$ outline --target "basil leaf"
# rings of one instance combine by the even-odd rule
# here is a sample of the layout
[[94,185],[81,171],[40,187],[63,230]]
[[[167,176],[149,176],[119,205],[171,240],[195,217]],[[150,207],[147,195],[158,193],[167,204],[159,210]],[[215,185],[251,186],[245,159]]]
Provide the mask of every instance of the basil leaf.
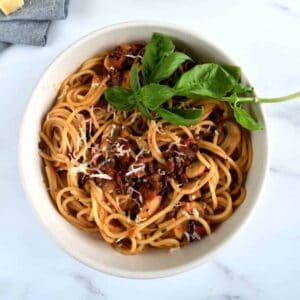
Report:
[[178,110],[177,109],[177,113],[172,110],[170,110],[159,107],[156,111],[159,115],[161,117],[167,121],[173,124],[178,125],[190,126],[195,124],[198,122],[202,112],[202,110],[199,110],[201,111],[197,113],[200,114],[196,117],[188,119],[183,116],[185,113],[182,112],[182,110],[180,114]]
[[138,71],[138,64],[135,64],[132,68],[130,74],[130,84],[133,91],[136,92],[140,89],[140,85]]
[[237,122],[243,127],[249,130],[257,130],[262,129],[262,126],[252,117],[250,115],[246,110],[240,107],[236,106],[232,108],[234,109],[233,110],[234,116]]
[[221,67],[235,79],[237,83],[241,81],[241,71],[240,67],[235,66],[231,65],[221,65]]
[[151,113],[148,109],[142,102],[138,102],[138,107],[142,115],[148,119],[150,119],[150,120],[154,119],[154,118]]
[[175,45],[174,44],[170,38],[162,34],[157,33],[153,33],[152,37],[149,43],[145,46],[145,51],[142,62],[143,75],[146,82],[150,82],[149,79],[154,69],[161,59],[168,56],[173,53],[175,49]]
[[115,108],[122,111],[129,111],[133,109],[136,105],[136,99],[134,96],[133,92],[127,89],[121,87],[115,86],[105,90],[104,94],[105,98],[109,104],[110,104]]
[[175,52],[164,58],[160,60],[160,61],[155,67],[151,73],[150,77],[149,78],[149,82],[157,83],[161,81],[162,80],[169,78],[176,70],[181,64],[187,60],[191,60],[191,58],[185,54],[180,52]]
[[147,107],[153,110],[154,110],[162,104],[174,96],[175,92],[174,92],[173,88],[170,87],[166,85],[154,84],[148,84],[150,85],[143,86],[140,91],[140,94],[143,104]]
[[192,108],[188,108],[184,109],[180,108],[173,108],[168,110],[179,115],[187,119],[199,119],[202,114],[203,114],[204,110],[203,108],[198,109]]
[[228,92],[232,91],[236,83],[233,77],[229,74],[219,65],[211,63],[213,64],[206,64],[198,65],[193,68],[182,75],[176,84],[174,89],[177,89],[177,95],[189,97],[202,97],[219,98],[225,96]]
[[246,93],[252,93],[254,92],[254,88],[250,86],[248,86],[242,83],[238,83],[234,88],[234,92],[237,94]]

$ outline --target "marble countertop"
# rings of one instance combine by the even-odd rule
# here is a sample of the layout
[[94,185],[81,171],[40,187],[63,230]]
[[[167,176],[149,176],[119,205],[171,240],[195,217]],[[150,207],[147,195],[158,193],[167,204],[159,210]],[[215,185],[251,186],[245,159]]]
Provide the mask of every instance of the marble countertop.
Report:
[[0,89],[1,93],[0,148],[0,299],[132,299],[205,299],[210,300],[229,299],[300,299],[299,277],[300,273],[300,197],[298,191],[300,176],[300,101],[265,106],[269,126],[271,146],[271,164],[266,189],[252,220],[239,236],[211,261],[192,271],[173,277],[148,281],[119,279],[92,270],[67,255],[50,237],[34,216],[20,184],[17,166],[18,135],[21,118],[30,94],[39,77],[55,56],[75,40],[93,30],[116,22],[141,19],[150,19],[174,22],[199,31],[212,38],[237,59],[250,76],[262,96],[276,96],[300,90],[300,0],[198,0],[151,0],[119,0],[111,1],[89,0],[71,0],[68,21],[57,21],[51,25],[47,47],[12,46],[0,54]]

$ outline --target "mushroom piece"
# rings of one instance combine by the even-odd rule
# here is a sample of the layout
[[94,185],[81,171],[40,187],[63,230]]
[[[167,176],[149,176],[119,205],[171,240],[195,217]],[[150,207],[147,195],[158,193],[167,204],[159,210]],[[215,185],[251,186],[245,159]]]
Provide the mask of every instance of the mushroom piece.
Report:
[[177,239],[182,239],[182,238],[184,234],[187,230],[188,226],[188,221],[186,221],[178,225],[174,228],[174,233]]
[[199,176],[203,174],[205,170],[205,166],[199,161],[195,161],[188,166],[187,167],[185,172],[187,177],[189,178],[193,178]]
[[[188,202],[184,204],[182,209],[179,210],[177,214],[177,218],[185,214],[183,211],[189,212],[188,213],[191,215],[197,216],[197,214],[202,215],[204,214],[204,210],[203,205],[195,201],[192,202]],[[188,221],[185,221],[178,225],[174,228],[174,233],[176,237],[176,238],[181,239],[188,228]]]
[[[182,238],[184,234],[187,230],[188,226],[188,221],[185,221],[181,223],[174,228],[174,233],[177,239],[182,239]],[[183,214],[184,216],[183,208],[181,208],[177,213],[176,217],[178,218],[182,216]]]
[[241,132],[238,126],[238,125],[231,121],[226,121],[224,124],[225,136],[224,140],[222,142],[219,146],[229,155],[231,155],[235,150],[239,144],[241,140]]
[[153,198],[145,201],[145,202],[141,210],[138,214],[137,217],[141,220],[147,219],[148,218],[154,214],[156,212],[160,205],[162,198],[161,196],[156,196]]

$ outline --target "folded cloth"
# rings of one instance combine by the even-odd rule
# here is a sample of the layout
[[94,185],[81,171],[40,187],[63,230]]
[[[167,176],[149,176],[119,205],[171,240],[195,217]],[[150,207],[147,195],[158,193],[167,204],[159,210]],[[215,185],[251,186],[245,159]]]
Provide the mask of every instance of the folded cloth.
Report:
[[44,46],[47,41],[47,33],[51,22],[51,20],[64,19],[67,17],[67,13],[69,0],[25,0],[24,6],[21,9],[10,15],[6,16],[0,12],[0,52],[7,47],[6,43],[25,44],[40,46]]
[[0,12],[0,21],[31,20],[51,20],[64,19],[67,17],[68,7],[69,0],[25,0],[23,7],[12,14],[7,16]]
[[0,22],[0,41],[10,43],[22,44],[26,44],[40,46],[45,46],[47,39],[47,32],[51,21],[11,21],[9,22]]

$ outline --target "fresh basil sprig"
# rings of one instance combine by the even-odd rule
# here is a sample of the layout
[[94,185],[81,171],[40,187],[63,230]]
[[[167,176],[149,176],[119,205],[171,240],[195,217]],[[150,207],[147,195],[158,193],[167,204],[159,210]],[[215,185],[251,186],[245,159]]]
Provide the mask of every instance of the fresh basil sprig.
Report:
[[170,99],[176,94],[176,90],[168,86],[155,83],[148,84],[142,87],[140,85],[138,70],[138,64],[135,64],[132,68],[130,75],[131,90],[120,87],[112,87],[107,89],[104,93],[106,100],[115,108],[122,111],[127,111],[132,110],[137,107],[139,109],[143,116],[149,119],[153,119],[154,117],[152,112],[155,112],[163,118],[172,123],[178,125],[191,125],[197,122],[202,113],[202,109],[174,109],[173,111],[162,108],[160,106]]
[[145,48],[145,53],[142,60],[142,68],[143,82],[147,84],[141,87],[139,76],[139,67],[136,63],[132,68],[130,78],[131,89],[127,89],[120,87],[112,87],[107,89],[104,94],[106,99],[114,108],[124,111],[128,111],[138,108],[145,118],[152,119],[155,117],[155,113],[172,124],[189,126],[198,122],[200,117],[203,113],[203,109],[184,109],[176,107],[171,109],[164,107],[164,103],[175,96],[186,97],[182,99],[195,98],[215,99],[228,102],[232,108],[234,117],[240,125],[249,130],[258,130],[263,128],[243,107],[244,103],[275,103],[295,99],[300,97],[300,92],[295,93],[287,96],[274,98],[258,98],[254,96],[252,87],[241,83],[241,69],[236,66],[209,63],[198,65],[181,75],[174,87],[160,84],[158,83],[168,78],[174,73],[183,62],[192,59],[185,54],[180,52],[175,52],[175,46],[171,39],[163,34],[153,33],[152,38]]
[[182,63],[188,60],[192,59],[184,53],[179,52],[175,52],[175,46],[171,39],[164,35],[157,33],[153,33],[152,37],[150,41],[145,48],[145,53],[142,60],[143,74],[146,83],[157,83],[161,81],[170,77]]
[[175,51],[175,46],[171,39],[168,37],[164,35],[157,33],[153,33],[152,37],[150,41],[146,46],[145,48],[145,52],[142,60],[143,76],[146,82],[149,83],[152,75],[153,70],[158,63],[163,59],[171,54]]

